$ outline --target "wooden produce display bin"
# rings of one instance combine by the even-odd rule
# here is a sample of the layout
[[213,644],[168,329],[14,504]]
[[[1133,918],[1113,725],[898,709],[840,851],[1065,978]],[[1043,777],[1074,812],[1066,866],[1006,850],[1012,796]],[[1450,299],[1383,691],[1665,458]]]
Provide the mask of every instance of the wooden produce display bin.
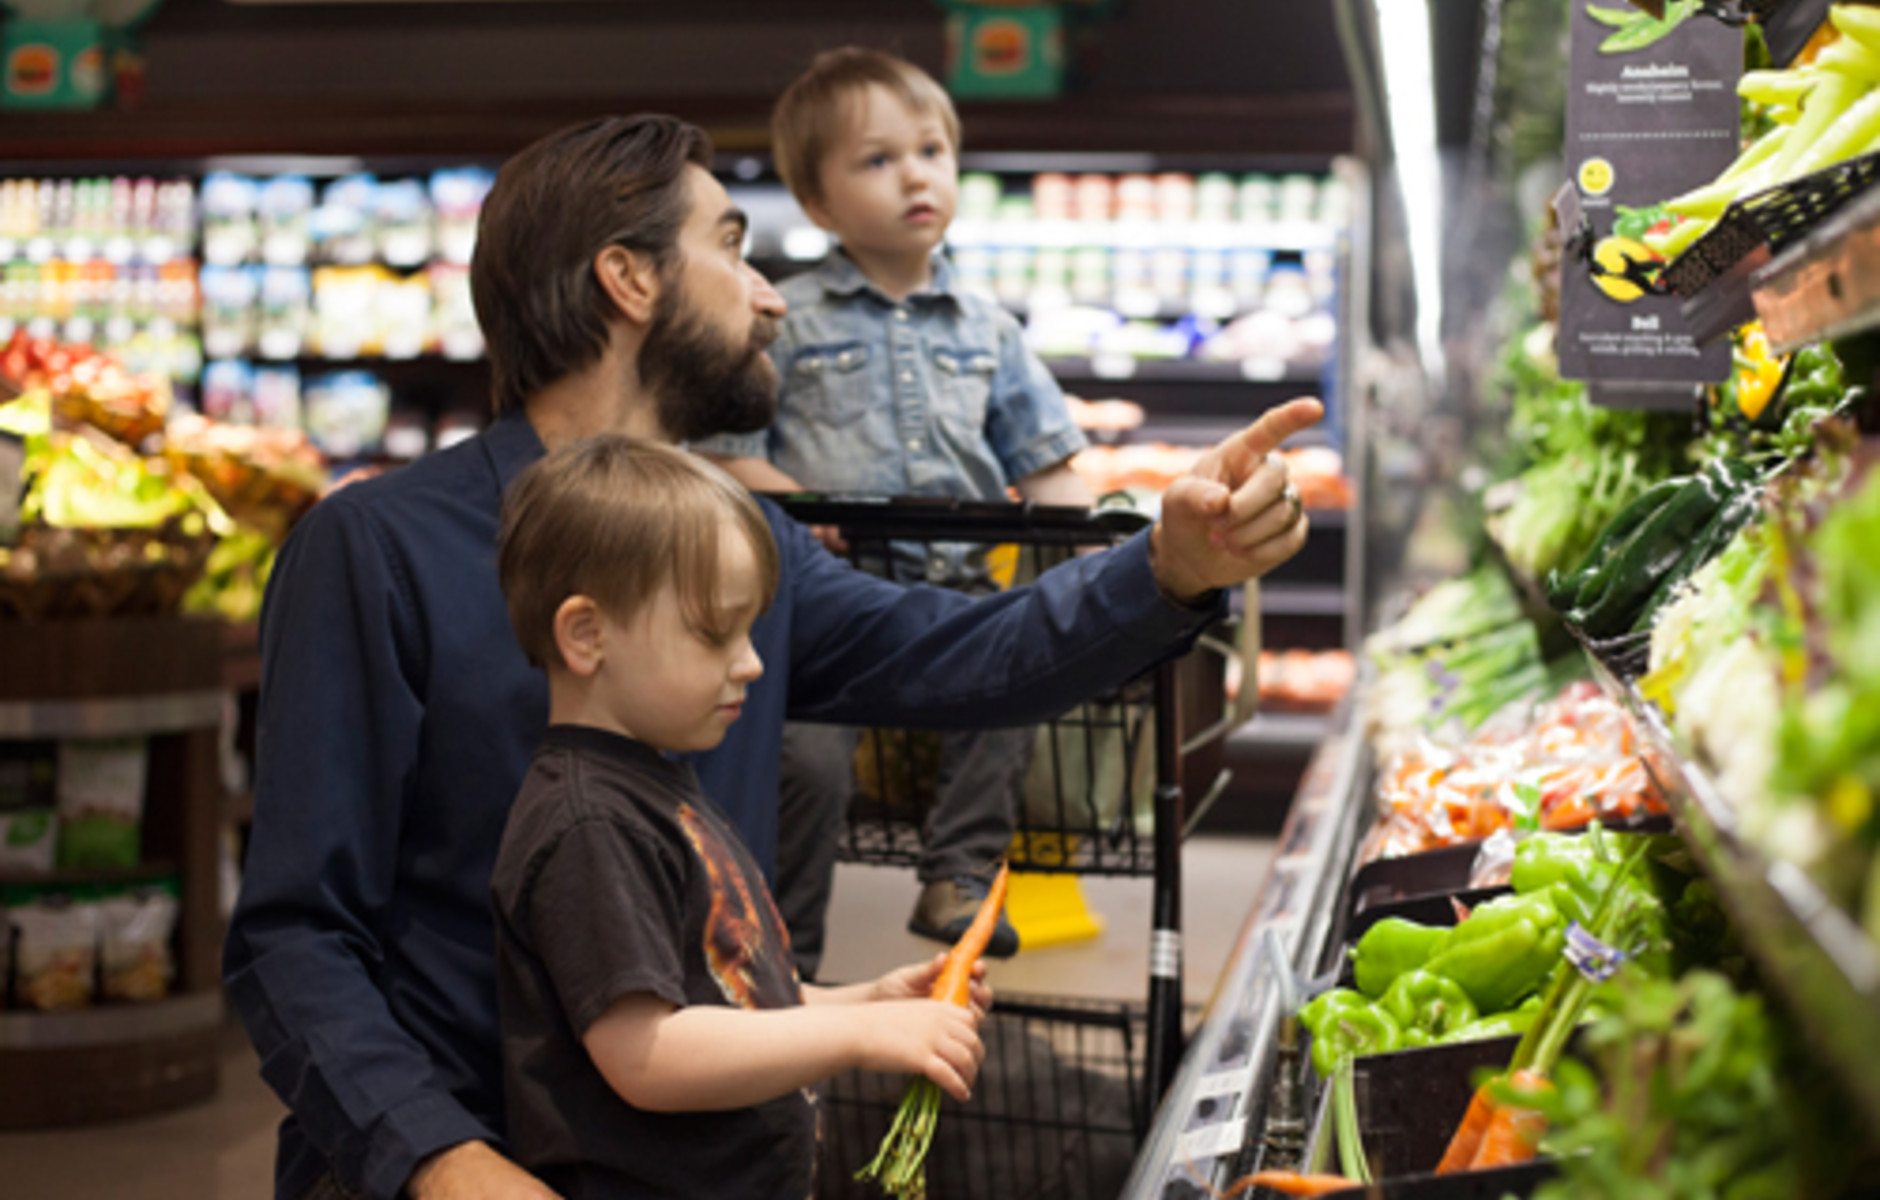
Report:
[[[223,932],[218,903],[218,832],[223,801],[217,742],[226,698],[222,621],[173,617],[122,617],[0,624],[0,740],[146,737],[149,749],[141,838],[142,878],[154,864],[181,882],[174,950],[176,976],[168,998],[144,1003],[110,1003],[64,1012],[0,1011],[0,1129],[42,1128],[125,1118],[178,1107],[211,1096],[217,1087],[217,1052],[223,1011],[218,964]],[[51,882],[66,885],[123,882],[126,871],[67,871],[57,872]],[[0,883],[44,883],[44,876],[0,877]]]

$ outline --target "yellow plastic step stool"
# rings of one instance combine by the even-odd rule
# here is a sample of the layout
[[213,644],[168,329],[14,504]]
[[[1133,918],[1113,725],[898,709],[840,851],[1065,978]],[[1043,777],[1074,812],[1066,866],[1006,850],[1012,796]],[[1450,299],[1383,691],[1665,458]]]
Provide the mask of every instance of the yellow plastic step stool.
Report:
[[1007,884],[1006,917],[1018,934],[1021,952],[1097,938],[1104,932],[1103,921],[1088,910],[1077,875],[1013,872]]

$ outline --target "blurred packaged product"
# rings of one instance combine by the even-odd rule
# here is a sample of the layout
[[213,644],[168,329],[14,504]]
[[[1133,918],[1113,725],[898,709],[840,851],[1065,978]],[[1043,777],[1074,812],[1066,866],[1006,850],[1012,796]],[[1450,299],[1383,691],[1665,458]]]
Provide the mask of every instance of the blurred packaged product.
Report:
[[422,412],[405,406],[394,407],[388,418],[383,438],[384,455],[395,460],[410,460],[418,458],[432,448],[428,417]]
[[1112,295],[1112,254],[1108,248],[1100,245],[1085,245],[1074,250],[1072,254],[1071,296],[1076,303],[1084,305],[1108,304]]
[[1187,224],[1195,219],[1197,185],[1194,176],[1185,173],[1169,172],[1155,176],[1155,206],[1156,219],[1165,224]]
[[1087,401],[1072,395],[1065,395],[1066,405],[1074,423],[1081,429],[1096,435],[1114,435],[1128,432],[1141,426],[1146,416],[1145,410],[1135,402],[1117,399]]
[[439,262],[431,265],[428,273],[432,296],[432,309],[437,349],[444,357],[459,361],[470,361],[481,357],[484,351],[484,340],[476,317],[467,264]]
[[1263,651],[1257,661],[1260,704],[1263,709],[1293,712],[1330,713],[1355,682],[1356,668],[1353,656],[1345,650],[1313,651],[1295,650]]
[[318,353],[330,359],[354,359],[380,352],[377,299],[380,286],[389,276],[385,269],[375,266],[328,266],[316,269],[313,274],[314,301],[313,342]]
[[59,825],[57,841],[57,864],[65,869],[126,868],[136,866],[140,859],[144,798],[149,752],[147,738],[60,741],[57,778]]
[[1192,284],[1192,260],[1190,250],[1184,246],[1164,244],[1154,251],[1152,261],[1152,289],[1161,307],[1165,309],[1178,308],[1184,305],[1190,297]]
[[259,306],[255,342],[257,352],[263,359],[286,360],[303,355],[312,316],[312,290],[310,273],[305,266],[269,266],[262,272],[259,289]]
[[1230,274],[1232,258],[1226,250],[1218,248],[1198,248],[1193,253],[1190,263],[1190,307],[1194,312],[1220,320],[1228,320],[1238,311],[1238,303]]
[[241,359],[224,359],[209,362],[203,372],[199,403],[202,415],[213,420],[245,425],[254,423],[253,403],[254,371],[250,363]]
[[372,262],[376,251],[375,225],[377,181],[371,174],[353,174],[335,180],[324,187],[319,207],[313,215],[311,225],[317,259],[320,263],[342,266],[363,266]]
[[1229,252],[1229,286],[1236,311],[1244,312],[1258,308],[1266,301],[1268,275],[1272,266],[1272,255],[1268,250],[1243,245]]
[[170,992],[175,974],[174,958],[170,948],[179,913],[178,886],[174,879],[167,879],[159,884],[106,895],[98,901],[96,920],[99,938],[99,997],[104,1002],[147,1003],[164,998]]
[[355,370],[316,375],[305,381],[303,406],[306,430],[314,445],[334,460],[348,460],[380,451],[390,411],[391,391],[380,377],[369,371]]
[[1116,185],[1110,176],[1096,173],[1089,173],[1078,176],[1075,183],[1075,219],[1085,222],[1109,222],[1115,214]]
[[1296,262],[1281,261],[1273,264],[1267,275],[1263,304],[1266,309],[1285,317],[1296,318],[1305,316],[1317,307],[1303,266]]
[[94,1001],[96,972],[97,906],[60,892],[42,892],[29,888],[11,888],[4,893],[5,915],[12,932],[12,1008],[31,1011],[63,1011],[87,1007]]
[[270,266],[299,266],[307,264],[311,257],[310,217],[314,207],[314,190],[310,179],[297,175],[285,175],[270,178],[259,185],[256,203],[256,212],[261,261]]
[[434,246],[433,216],[426,188],[415,179],[380,184],[375,195],[375,228],[377,252],[380,260],[393,267],[408,269],[425,264],[432,257]]
[[485,199],[494,182],[494,173],[482,168],[468,167],[436,171],[431,177],[429,184],[430,201],[435,212],[437,253],[445,263],[468,266],[474,250],[478,217]]
[[260,268],[238,265],[209,265],[202,269],[200,277],[202,304],[202,343],[205,354],[211,358],[231,358],[251,353],[257,337],[257,305],[261,273]]
[[264,428],[299,430],[303,425],[303,412],[300,372],[295,366],[282,364],[264,364],[256,368],[253,375],[251,404],[253,423]]
[[431,279],[425,274],[402,277],[386,272],[381,275],[376,292],[375,305],[377,352],[389,359],[412,359],[425,352],[432,344],[432,315],[433,297]]
[[1201,222],[1228,222],[1234,220],[1236,203],[1236,187],[1232,178],[1224,173],[1214,172],[1201,175],[1196,183],[1195,218]]
[[1319,182],[1314,176],[1294,174],[1285,176],[1279,183],[1276,211],[1276,218],[1282,222],[1292,224],[1305,224],[1313,222],[1317,217],[1319,202]]
[[997,214],[1002,194],[1002,185],[997,177],[988,173],[971,172],[961,175],[956,216],[962,219],[988,221],[994,219]]
[[1001,200],[998,211],[997,231],[999,235],[994,268],[994,291],[1002,303],[1015,306],[1025,303],[1031,290],[1036,249],[1029,238],[1015,233],[1031,223],[1033,216],[1032,202],[1020,196]]
[[56,804],[57,744],[50,740],[0,740],[0,810],[47,809]]
[[0,808],[0,873],[12,875],[49,873],[55,868],[56,858],[57,810],[45,807]]
[[1305,272],[1309,294],[1315,307],[1327,308],[1334,302],[1336,291],[1336,254],[1328,248],[1313,248],[1302,252],[1302,264]]
[[1068,175],[1055,172],[1045,172],[1033,177],[1031,191],[1034,210],[1037,218],[1042,221],[1067,221],[1072,219],[1075,212],[1075,186]]
[[1116,181],[1115,196],[1115,219],[1122,221],[1153,221],[1156,217],[1157,192],[1154,178],[1148,174],[1133,173],[1123,175]]
[[1031,312],[1068,306],[1072,301],[1072,252],[1066,248],[1048,246],[1037,249],[1032,268],[1032,285],[1026,301],[1026,308]]
[[1241,176],[1238,192],[1237,216],[1241,222],[1251,225],[1266,225],[1275,219],[1278,198],[1276,183],[1271,177],[1257,173]]
[[223,267],[245,263],[255,256],[259,247],[256,214],[259,190],[254,179],[225,172],[217,172],[205,177],[202,188],[202,252],[205,263]]
[[1115,312],[1105,307],[1076,305],[1032,314],[1025,327],[1025,339],[1033,352],[1043,358],[1087,357],[1092,354],[1101,335],[1122,325],[1123,319]]

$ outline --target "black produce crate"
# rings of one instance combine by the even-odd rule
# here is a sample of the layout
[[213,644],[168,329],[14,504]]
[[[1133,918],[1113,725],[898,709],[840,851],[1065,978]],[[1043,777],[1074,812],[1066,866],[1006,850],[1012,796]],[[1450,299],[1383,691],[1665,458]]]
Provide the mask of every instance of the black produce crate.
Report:
[[[1479,1073],[1505,1070],[1520,1039],[1501,1039],[1415,1049],[1356,1059],[1354,1077],[1361,1138],[1374,1175],[1382,1184],[1369,1192],[1354,1190],[1338,1195],[1382,1197],[1400,1200],[1475,1197],[1497,1200],[1506,1195],[1524,1197],[1556,1173],[1551,1163],[1542,1160],[1514,1167],[1437,1177],[1432,1174],[1474,1096]],[[1329,1087],[1321,1097],[1320,1136],[1328,1136],[1330,1128]]]
[[[987,1052],[970,1102],[963,1106],[946,1097],[927,1164],[927,1196],[932,1200],[1110,1200],[1120,1192],[1148,1126],[1144,1094],[1145,1015],[1139,1007],[1121,1003],[1066,1001],[1032,1002],[1000,999],[979,1030]],[[817,1197],[821,1200],[880,1200],[878,1186],[856,1182],[854,1173],[874,1158],[907,1086],[901,1077],[858,1072],[837,1077],[822,1089]]]
[[1403,857],[1379,859],[1366,864],[1355,873],[1347,889],[1354,917],[1374,906],[1417,897],[1466,889],[1481,843],[1472,841]]
[[1664,286],[1683,300],[1684,315],[1701,341],[1709,341],[1756,315],[1750,293],[1750,275],[1880,179],[1880,154],[1868,154],[1764,190],[1731,203],[1716,223],[1663,269]]

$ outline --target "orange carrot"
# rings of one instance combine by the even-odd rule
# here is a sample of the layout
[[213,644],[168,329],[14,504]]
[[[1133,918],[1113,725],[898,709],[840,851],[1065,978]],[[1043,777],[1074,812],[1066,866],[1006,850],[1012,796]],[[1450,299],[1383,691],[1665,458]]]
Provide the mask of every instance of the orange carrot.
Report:
[[968,928],[949,952],[930,994],[933,999],[945,1001],[963,1007],[970,1007],[970,984],[973,968],[988,944],[996,927],[1006,897],[1009,866],[1002,863],[998,874]]
[[1290,1171],[1266,1170],[1244,1177],[1219,1196],[1231,1198],[1250,1188],[1265,1188],[1286,1196],[1317,1197],[1365,1186],[1359,1182],[1341,1175],[1325,1174],[1304,1174]]
[[1469,1169],[1473,1163],[1493,1118],[1497,1106],[1491,1091],[1498,1082],[1491,1079],[1478,1088],[1444,1155],[1435,1170],[1435,1174],[1448,1174]]
[[[1482,1169],[1520,1164],[1532,1160],[1547,1129],[1547,1119],[1540,1113],[1517,1103],[1503,1101],[1497,1105],[1492,1119],[1482,1137],[1479,1148],[1469,1165],[1470,1169]],[[1522,1091],[1539,1091],[1552,1087],[1544,1077],[1533,1071],[1515,1070],[1509,1077],[1510,1086]]]

